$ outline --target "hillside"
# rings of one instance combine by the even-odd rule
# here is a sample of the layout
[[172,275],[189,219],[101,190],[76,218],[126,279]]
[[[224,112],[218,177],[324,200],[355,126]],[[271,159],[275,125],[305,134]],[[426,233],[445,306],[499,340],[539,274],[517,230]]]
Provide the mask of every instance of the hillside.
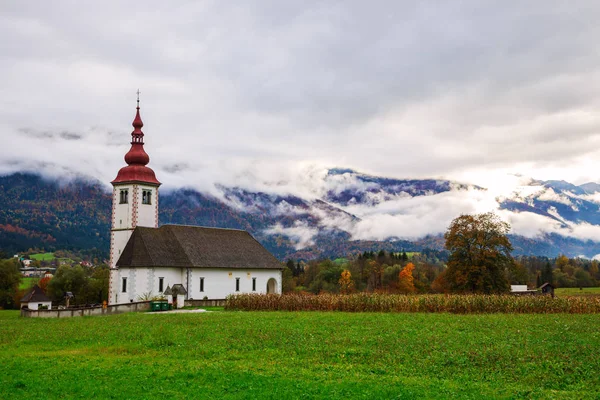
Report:
[[[407,201],[436,201],[443,204],[450,195],[463,197],[483,192],[482,188],[437,180],[402,180],[370,176],[350,170],[333,169],[324,177],[319,197],[306,198],[288,194],[267,193],[236,187],[218,187],[223,196],[215,197],[188,188],[161,192],[159,224],[184,224],[243,229],[250,232],[275,255],[282,260],[288,257],[306,259],[335,256],[381,249],[389,251],[416,250],[427,248],[441,249],[444,241],[439,232],[407,240],[400,235],[391,235],[378,239],[356,239],[357,228],[382,209],[389,218],[407,212],[400,208]],[[109,245],[110,196],[108,187],[92,180],[81,179],[65,183],[44,179],[38,175],[18,173],[0,177],[0,249],[8,254],[33,248],[78,250],[96,248],[107,254]],[[599,206],[594,197],[599,185],[591,184],[576,186],[566,182],[533,180],[515,192],[497,199],[499,208],[517,215],[528,213],[554,222],[567,232],[582,223],[591,226],[600,224]],[[550,231],[540,233],[533,238],[514,234],[510,236],[517,254],[555,256],[562,252],[572,257],[582,255],[590,257],[600,253],[600,243]]]

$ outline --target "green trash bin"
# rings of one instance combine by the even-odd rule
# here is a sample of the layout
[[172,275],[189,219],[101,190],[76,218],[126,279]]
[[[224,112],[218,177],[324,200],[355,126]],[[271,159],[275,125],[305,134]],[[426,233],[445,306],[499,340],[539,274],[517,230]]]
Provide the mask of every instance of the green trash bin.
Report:
[[164,311],[168,311],[169,309],[169,304],[166,302],[162,302],[161,305],[161,310]]
[[161,311],[161,303],[152,301],[154,302],[150,302],[151,311]]

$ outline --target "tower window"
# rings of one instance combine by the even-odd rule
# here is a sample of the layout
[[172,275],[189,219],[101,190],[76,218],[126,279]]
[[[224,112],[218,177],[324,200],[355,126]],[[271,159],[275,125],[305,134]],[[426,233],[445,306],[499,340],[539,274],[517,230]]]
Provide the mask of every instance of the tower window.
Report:
[[128,278],[124,277],[122,279],[122,292],[125,293],[127,292],[127,279]]
[[128,190],[121,190],[120,193],[120,204],[127,204],[128,202]]
[[146,204],[150,205],[151,203],[152,190],[143,190],[142,193],[142,204]]
[[164,277],[159,277],[159,287],[158,291],[161,292],[163,292],[164,286]]
[[236,278],[236,292],[239,292],[240,290],[240,278]]
[[252,278],[252,291],[256,291],[256,279],[258,278]]
[[204,277],[201,277],[200,280],[200,292],[204,292]]

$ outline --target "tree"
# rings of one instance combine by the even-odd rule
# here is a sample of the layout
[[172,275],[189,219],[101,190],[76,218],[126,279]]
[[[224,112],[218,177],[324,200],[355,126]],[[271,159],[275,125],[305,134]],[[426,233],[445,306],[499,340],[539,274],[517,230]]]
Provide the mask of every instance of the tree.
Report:
[[50,277],[45,277],[39,280],[38,285],[44,292],[46,292],[48,285],[51,279]]
[[411,293],[415,292],[414,279],[412,273],[415,267],[414,264],[409,262],[399,273],[399,279],[398,288],[401,293]]
[[48,285],[48,295],[55,301],[61,301],[64,297],[64,292],[73,292],[75,299],[78,303],[85,303],[85,293],[88,280],[82,267],[78,265],[72,267],[70,266],[62,265],[57,269],[56,273]]
[[497,293],[508,292],[509,288],[507,277],[507,271],[514,263],[511,253],[512,247],[507,235],[510,229],[510,225],[500,220],[498,216],[492,212],[474,215],[462,215],[453,220],[444,236],[445,240],[445,248],[450,251],[446,276],[447,281],[453,291],[480,293]]
[[0,261],[0,307],[5,309],[14,308],[16,304],[14,298],[18,290],[21,279],[21,274],[19,268],[19,263],[14,259],[8,259],[10,260]]
[[547,283],[554,284],[554,281],[552,267],[549,261],[547,261],[541,272],[541,284]]
[[341,276],[338,282],[340,286],[340,293],[345,294],[351,293],[353,291],[354,287],[354,283],[351,278],[351,274],[349,270],[348,271],[347,269],[342,271]]

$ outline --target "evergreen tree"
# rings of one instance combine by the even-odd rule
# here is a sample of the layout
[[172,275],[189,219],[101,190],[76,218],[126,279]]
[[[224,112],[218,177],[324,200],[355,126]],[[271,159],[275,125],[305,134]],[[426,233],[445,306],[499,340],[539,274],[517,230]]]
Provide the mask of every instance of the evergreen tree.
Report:
[[541,284],[548,283],[554,285],[554,279],[553,274],[552,267],[549,261],[547,261],[541,272]]

